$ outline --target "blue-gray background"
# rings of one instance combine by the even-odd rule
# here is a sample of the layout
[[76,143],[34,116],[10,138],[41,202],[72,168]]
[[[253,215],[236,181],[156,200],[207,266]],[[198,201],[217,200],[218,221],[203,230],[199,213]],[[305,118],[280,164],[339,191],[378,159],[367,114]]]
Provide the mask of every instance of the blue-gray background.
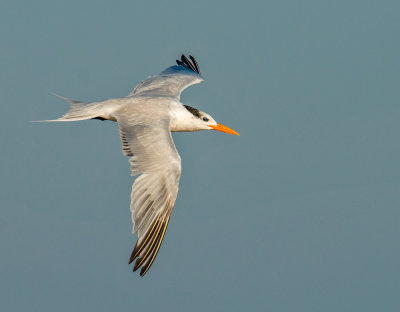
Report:
[[[28,1],[2,0],[0,6],[1,55],[0,60],[1,145],[0,290],[2,311],[360,311],[398,311],[400,307],[399,241],[400,237],[400,124],[399,87],[400,29],[398,1],[156,1]],[[133,273],[127,262],[136,238],[131,233],[129,198],[132,181],[127,158],[123,158],[116,123],[98,121],[58,124],[40,124],[27,121],[56,118],[65,112],[68,105],[52,93],[88,101],[124,96],[140,81],[172,64],[182,52],[197,56],[206,82],[184,91],[182,101],[210,113],[214,118],[238,131],[241,137],[212,132],[175,134],[174,139],[182,157],[183,172],[179,194],[164,243],[152,268],[144,279]]]

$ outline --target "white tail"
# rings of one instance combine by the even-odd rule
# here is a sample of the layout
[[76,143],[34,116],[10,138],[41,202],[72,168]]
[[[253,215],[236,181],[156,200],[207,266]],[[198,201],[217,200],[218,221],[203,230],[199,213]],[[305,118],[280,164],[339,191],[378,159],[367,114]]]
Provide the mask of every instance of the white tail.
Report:
[[74,100],[55,94],[54,95],[63,99],[70,103],[70,109],[61,117],[57,119],[53,120],[42,120],[38,122],[54,122],[75,121],[86,120],[95,118],[100,119],[108,119],[107,117],[103,117],[104,113],[104,102],[86,103]]

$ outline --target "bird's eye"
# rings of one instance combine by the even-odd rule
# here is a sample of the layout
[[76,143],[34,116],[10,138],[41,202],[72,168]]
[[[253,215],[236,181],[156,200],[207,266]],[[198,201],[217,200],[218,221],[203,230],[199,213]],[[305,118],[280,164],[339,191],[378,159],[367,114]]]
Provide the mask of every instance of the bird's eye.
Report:
[[210,120],[206,117],[201,118],[204,119],[202,120],[206,122]]

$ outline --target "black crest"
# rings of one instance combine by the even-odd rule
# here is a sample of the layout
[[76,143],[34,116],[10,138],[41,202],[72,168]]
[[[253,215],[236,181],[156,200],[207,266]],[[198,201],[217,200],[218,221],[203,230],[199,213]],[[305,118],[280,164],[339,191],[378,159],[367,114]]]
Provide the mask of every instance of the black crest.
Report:
[[181,60],[176,60],[177,64],[186,68],[200,75],[201,74],[200,71],[198,64],[195,58],[191,55],[189,55],[190,61],[183,53],[181,56]]
[[199,118],[201,118],[201,112],[197,109],[187,105],[184,105],[186,109],[196,117]]

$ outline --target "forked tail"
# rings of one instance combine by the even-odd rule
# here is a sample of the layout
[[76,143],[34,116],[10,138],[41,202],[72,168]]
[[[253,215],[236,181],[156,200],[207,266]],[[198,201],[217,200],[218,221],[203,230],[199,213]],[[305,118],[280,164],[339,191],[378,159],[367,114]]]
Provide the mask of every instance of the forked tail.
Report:
[[105,103],[103,102],[86,103],[74,100],[54,94],[54,95],[63,99],[70,103],[70,109],[61,117],[57,119],[53,120],[41,120],[38,122],[55,122],[76,121],[92,119],[99,119],[103,120],[108,119],[105,115]]

